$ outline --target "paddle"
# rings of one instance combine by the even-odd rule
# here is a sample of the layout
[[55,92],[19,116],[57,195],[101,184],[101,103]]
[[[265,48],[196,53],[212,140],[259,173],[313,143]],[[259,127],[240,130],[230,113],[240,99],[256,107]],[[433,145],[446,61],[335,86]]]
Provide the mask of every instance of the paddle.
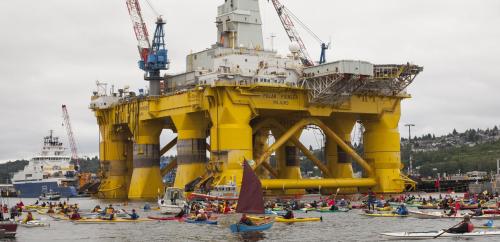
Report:
[[[462,224],[463,222],[462,220],[461,222],[446,230],[442,230],[444,231],[442,232],[433,238],[435,239],[439,237],[443,234],[445,233],[450,229],[454,228]],[[472,215],[471,214],[470,218],[474,217]]]

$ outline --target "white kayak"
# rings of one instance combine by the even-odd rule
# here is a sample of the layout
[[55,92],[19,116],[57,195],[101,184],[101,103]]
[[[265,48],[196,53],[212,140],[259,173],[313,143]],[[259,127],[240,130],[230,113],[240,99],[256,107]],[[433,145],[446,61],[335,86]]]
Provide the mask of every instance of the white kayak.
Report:
[[[413,211],[409,211],[410,215],[417,218],[424,219],[436,219],[440,218],[447,219],[462,219],[464,218],[464,214],[460,214],[449,216],[441,212],[429,212]],[[493,220],[500,219],[500,215],[488,214],[489,215],[475,216],[471,216],[471,219],[484,219]]]
[[383,233],[380,234],[391,238],[392,239],[405,239],[409,240],[414,239],[412,240],[423,239],[432,239],[437,236],[441,235],[437,238],[452,238],[475,237],[499,236],[500,236],[500,231],[477,231],[469,233],[453,234],[455,233],[446,233],[440,234],[444,231],[439,231],[417,232],[403,232]]
[[38,220],[31,220],[33,221],[29,221],[26,223],[20,223],[19,226],[28,228],[39,227],[43,227],[50,226],[50,224],[49,223],[45,223]]

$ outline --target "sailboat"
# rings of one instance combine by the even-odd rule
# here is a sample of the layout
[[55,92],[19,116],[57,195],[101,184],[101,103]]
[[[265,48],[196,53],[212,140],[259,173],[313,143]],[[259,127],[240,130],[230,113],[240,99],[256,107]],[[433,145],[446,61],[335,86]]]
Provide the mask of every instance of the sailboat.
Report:
[[[238,199],[237,207],[236,212],[238,213],[261,214],[265,214],[263,195],[261,183],[259,179],[256,175],[253,170],[250,166],[247,161],[244,161],[243,166],[243,176],[241,188]],[[253,226],[239,223],[233,224],[229,227],[233,233],[239,232],[262,231],[266,230],[271,228],[275,221],[271,221],[269,222]]]

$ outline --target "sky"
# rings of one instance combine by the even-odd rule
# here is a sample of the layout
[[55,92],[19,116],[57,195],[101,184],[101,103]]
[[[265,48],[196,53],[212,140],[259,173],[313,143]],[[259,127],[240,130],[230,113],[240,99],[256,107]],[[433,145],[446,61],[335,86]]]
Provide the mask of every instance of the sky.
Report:
[[[407,90],[414,98],[403,101],[401,123],[402,135],[406,135],[405,123],[415,123],[413,133],[417,135],[432,133],[438,135],[450,133],[455,127],[459,132],[471,128],[487,128],[500,124],[500,46],[500,1],[493,0],[473,1],[451,0],[353,0],[349,1],[329,0],[281,0],[285,5],[322,39],[332,41],[332,49],[327,52],[327,60],[356,59],[382,64],[410,62],[424,66],[424,70]],[[62,103],[67,105],[78,146],[81,155],[94,155],[98,153],[98,125],[88,105],[97,80],[121,87],[128,85],[135,90],[148,85],[142,78],[143,74],[136,66],[138,55],[134,33],[124,0],[2,0],[0,4],[0,81],[3,92],[0,96],[0,162],[18,159],[28,159],[40,150],[42,139],[52,128],[67,144],[61,109]],[[185,71],[185,56],[192,51],[201,51],[216,42],[215,19],[218,5],[222,4],[223,0],[149,0],[156,10],[166,18],[166,39],[171,63],[169,73],[179,73]],[[274,45],[278,52],[286,55],[289,42],[271,3],[260,0],[266,49],[270,47],[271,33],[275,33]],[[320,49],[318,43],[304,31],[300,31],[312,57],[318,60]],[[141,1],[146,22],[152,34],[156,17],[145,1]],[[318,144],[318,135],[308,131],[303,138],[305,144]],[[174,135],[165,131],[161,142],[168,142]]]

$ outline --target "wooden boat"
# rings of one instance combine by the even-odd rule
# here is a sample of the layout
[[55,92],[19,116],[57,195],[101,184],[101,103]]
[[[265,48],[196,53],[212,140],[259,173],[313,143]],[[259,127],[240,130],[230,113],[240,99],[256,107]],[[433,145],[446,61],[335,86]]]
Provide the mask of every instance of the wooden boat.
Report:
[[417,232],[403,232],[383,233],[380,234],[391,238],[392,239],[424,239],[422,240],[432,239],[439,235],[441,235],[437,238],[453,238],[476,237],[499,236],[500,236],[500,231],[477,231],[469,233],[456,234],[450,233],[443,233],[443,230],[439,231]]
[[246,232],[261,231],[270,229],[273,226],[274,222],[275,221],[272,221],[270,222],[258,225],[253,226],[249,226],[244,224],[232,224],[230,227],[230,228],[233,233],[240,232]]
[[[236,210],[237,213],[261,214],[265,214],[264,201],[263,197],[262,186],[260,180],[246,160],[243,163],[243,177]],[[274,222],[268,222],[260,224],[251,225],[243,224],[238,222],[238,223],[230,225],[230,230],[234,233],[238,232],[261,231],[267,230],[271,228]]]

